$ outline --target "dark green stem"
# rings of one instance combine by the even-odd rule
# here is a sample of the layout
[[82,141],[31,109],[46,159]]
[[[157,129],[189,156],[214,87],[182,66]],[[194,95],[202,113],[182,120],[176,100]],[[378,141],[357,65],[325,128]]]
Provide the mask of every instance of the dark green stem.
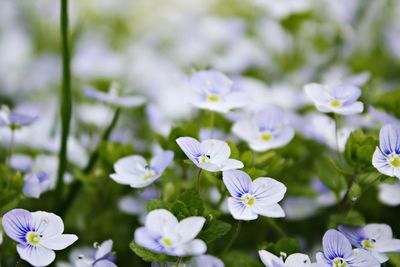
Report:
[[68,35],[68,0],[61,0],[61,14],[60,18],[62,51],[62,60],[63,64],[62,69],[62,86],[60,96],[60,103],[61,125],[61,141],[59,153],[59,161],[57,177],[56,196],[59,200],[62,196],[63,190],[63,178],[64,174],[67,164],[67,146],[68,138],[70,127],[72,104],[71,91],[71,87],[70,80],[71,82],[70,65],[70,57]]
[[282,237],[287,237],[287,236],[284,230],[272,219],[268,218],[267,221],[268,224],[277,231],[278,234]]
[[223,252],[223,254],[226,254],[230,249],[238,237],[241,229],[242,222],[243,221],[239,220],[231,238],[228,242],[228,243]]
[[[106,130],[104,131],[101,139],[98,145],[91,155],[87,165],[82,172],[85,174],[87,174],[91,172],[97,161],[99,156],[99,151],[102,143],[108,141],[109,137],[116,125],[119,118],[120,112],[120,108],[117,108],[110,124]],[[82,184],[80,181],[76,180],[72,185],[67,196],[60,206],[59,206],[57,214],[62,217],[68,211],[72,204],[74,200],[82,188]]]

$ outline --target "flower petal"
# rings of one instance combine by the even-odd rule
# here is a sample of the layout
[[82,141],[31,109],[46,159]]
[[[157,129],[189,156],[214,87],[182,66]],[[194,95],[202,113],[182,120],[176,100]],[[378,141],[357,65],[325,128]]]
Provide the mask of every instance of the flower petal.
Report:
[[260,203],[256,201],[255,205],[254,203],[253,211],[258,214],[264,216],[274,218],[278,218],[285,217],[285,213],[281,206],[278,204],[274,204]]
[[263,203],[263,205],[268,204],[276,203],[283,199],[285,193],[287,189],[284,184],[271,178],[267,177],[260,177],[253,181],[251,188],[251,193],[256,199],[256,203]]
[[234,198],[230,197],[229,199],[228,197],[228,208],[233,217],[237,220],[246,220],[246,221],[250,220],[254,220],[258,218],[258,216],[254,211],[253,213],[252,209],[240,201]]
[[147,215],[145,223],[145,227],[150,230],[153,234],[157,234],[161,236],[162,236],[166,233],[171,233],[178,223],[178,221],[174,215],[170,212],[168,210],[162,209],[157,209],[152,211]]
[[369,252],[367,250],[361,249],[354,249],[354,252],[352,257],[348,260],[351,266],[364,267],[380,267],[381,265],[377,259]]
[[233,197],[237,198],[241,198],[243,194],[249,193],[252,185],[252,181],[248,174],[242,171],[238,170],[231,170],[229,171],[224,171],[223,174],[223,181],[228,190]]
[[158,241],[159,236],[156,235],[152,233],[145,227],[141,227],[137,229],[136,230],[134,234],[134,239],[136,243],[138,245],[157,253],[162,253],[164,252],[164,248]]
[[147,165],[146,161],[143,157],[135,155],[136,156],[130,156],[119,159],[114,165],[114,170],[115,168],[116,173],[125,176],[131,176],[138,177],[142,176],[144,172]]
[[322,244],[323,242],[323,247],[325,256],[328,258],[333,258],[337,257],[348,258],[352,256],[353,254],[352,248],[351,244],[344,235],[336,230],[330,229],[324,234]]
[[306,94],[310,99],[316,103],[328,103],[328,102],[333,100],[333,97],[329,95],[324,85],[315,83],[311,83],[304,86],[304,89]]
[[175,228],[175,231],[181,238],[178,242],[186,243],[192,240],[198,235],[202,228],[205,222],[206,221],[204,217],[194,216],[193,217],[189,217],[184,219],[177,224]]
[[205,242],[204,241],[199,239],[196,239],[188,243],[182,244],[183,245],[177,247],[177,256],[184,256],[188,255],[193,256],[204,254],[207,250],[207,246]]
[[383,240],[392,239],[393,235],[392,230],[390,226],[386,224],[369,224],[363,227],[363,229],[366,236],[371,239],[378,240]]
[[244,165],[241,161],[234,159],[227,159],[227,160],[223,162],[222,166],[221,171],[225,171],[239,169],[244,167]]
[[364,104],[361,102],[357,101],[349,105],[345,105],[341,107],[337,108],[333,108],[333,111],[336,113],[343,115],[351,115],[363,112],[364,108]]
[[152,158],[150,165],[151,169],[152,169],[158,173],[161,174],[164,170],[172,161],[174,157],[174,153],[171,151],[165,151],[160,154]]
[[295,253],[288,256],[285,261],[285,265],[289,267],[295,267],[310,266],[308,265],[312,262],[311,261],[308,255],[300,253]]
[[97,261],[93,266],[94,267],[116,267],[118,266],[114,263],[108,260],[99,260],[101,261]]
[[384,183],[379,185],[379,198],[381,202],[387,205],[394,206],[400,205],[400,182],[399,182],[395,184],[388,184]]
[[78,238],[76,235],[70,234],[63,234],[61,235],[48,238],[43,238],[40,243],[42,245],[47,248],[54,250],[60,250],[64,249],[74,243]]
[[264,265],[268,267],[273,266],[285,266],[283,260],[275,255],[265,250],[262,250],[258,251],[259,256]]
[[196,157],[200,155],[201,154],[200,149],[200,143],[195,139],[191,137],[181,137],[177,139],[176,140],[176,141],[179,146],[189,159],[191,159],[194,163],[198,164],[197,163]]
[[43,238],[48,238],[56,236],[60,236],[63,233],[64,229],[64,225],[62,219],[57,215],[53,213],[51,213],[40,211],[36,211],[38,212],[32,212],[33,223],[35,230],[43,235]]
[[2,219],[2,225],[5,233],[12,239],[18,242],[23,243],[27,241],[25,237],[27,232],[31,231],[33,226],[33,219],[31,214],[29,211],[22,209],[13,209],[5,214]]
[[389,161],[388,160],[378,147],[377,147],[374,152],[372,160],[372,164],[380,173],[393,177],[394,175],[394,168],[391,166]]
[[17,249],[18,253],[21,258],[22,259],[26,261],[32,265],[36,267],[42,266],[46,266],[50,264],[54,261],[56,256],[54,251],[41,246],[19,245],[18,244]]
[[221,164],[225,162],[229,157],[231,153],[230,149],[227,143],[223,141],[215,139],[204,140],[200,145],[200,150],[202,153],[202,155],[208,155],[210,158],[211,162],[217,164]]
[[390,125],[386,125],[381,128],[379,137],[380,139],[380,147],[383,153],[387,154],[388,155],[394,152],[397,154],[400,154],[400,126],[389,124]]

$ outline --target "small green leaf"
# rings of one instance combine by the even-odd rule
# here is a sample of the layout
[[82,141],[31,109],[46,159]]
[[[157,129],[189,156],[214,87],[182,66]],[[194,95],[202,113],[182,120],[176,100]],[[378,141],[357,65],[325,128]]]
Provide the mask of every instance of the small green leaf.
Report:
[[226,235],[230,230],[232,226],[230,224],[220,220],[214,220],[210,222],[209,222],[205,225],[204,230],[200,233],[199,238],[203,240],[208,244]]

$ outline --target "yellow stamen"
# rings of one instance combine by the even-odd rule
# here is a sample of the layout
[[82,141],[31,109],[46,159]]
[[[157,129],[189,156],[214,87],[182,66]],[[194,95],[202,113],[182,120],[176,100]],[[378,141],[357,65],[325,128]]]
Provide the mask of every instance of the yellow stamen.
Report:
[[400,156],[396,155],[394,155],[393,158],[392,158],[389,160],[391,165],[392,165],[392,167],[396,168],[400,168]]
[[342,106],[342,102],[339,100],[334,100],[330,102],[329,105],[336,108],[337,107],[338,107]]
[[208,95],[207,99],[209,100],[207,101],[214,102],[218,102],[219,101],[219,97],[216,95]]
[[173,245],[172,241],[167,238],[163,238],[161,241],[161,243],[162,243],[167,246],[170,247]]
[[272,139],[272,135],[268,133],[262,133],[260,137],[262,141],[268,142],[269,141]]
[[26,236],[26,239],[29,244],[34,245],[38,245],[41,239],[41,235],[37,233],[33,232],[28,232]]

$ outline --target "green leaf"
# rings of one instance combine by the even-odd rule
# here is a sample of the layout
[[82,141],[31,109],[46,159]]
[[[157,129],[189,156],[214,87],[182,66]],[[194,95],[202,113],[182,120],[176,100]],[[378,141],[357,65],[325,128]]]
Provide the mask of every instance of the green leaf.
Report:
[[279,256],[281,252],[283,252],[289,255],[294,253],[298,253],[300,250],[300,243],[298,239],[292,238],[284,238],[277,241],[279,242],[273,243],[267,243],[266,246],[263,246],[262,249],[265,249],[274,254]]
[[164,262],[170,257],[168,257],[165,255],[161,254],[157,254],[137,245],[134,241],[130,241],[132,242],[129,244],[130,249],[137,255],[145,261],[148,262]]
[[182,202],[186,205],[189,213],[188,216],[202,216],[204,213],[204,203],[196,189],[189,189],[182,193],[181,196],[177,199]]
[[358,212],[353,210],[346,214],[333,214],[330,218],[329,228],[336,228],[338,225],[343,224],[350,225],[361,226],[365,224],[365,220],[364,217]]
[[157,209],[165,209],[167,205],[166,204],[166,203],[161,200],[157,199],[152,199],[150,200],[149,200],[146,206],[146,210],[149,211],[151,211]]
[[232,140],[228,140],[227,143],[229,145],[231,152],[231,153],[230,157],[235,159],[239,158],[239,153],[240,153],[237,147],[233,141]]
[[242,161],[244,165],[245,166],[249,167],[253,165],[253,152],[248,150],[241,154],[240,159],[240,161]]
[[213,220],[205,224],[204,230],[200,233],[199,238],[203,240],[208,244],[224,236],[229,232],[232,227],[231,224],[225,222],[220,220]]
[[239,251],[231,251],[224,255],[223,256],[222,258],[225,264],[225,266],[234,267],[261,267],[263,266],[261,262],[257,259],[243,252]]

